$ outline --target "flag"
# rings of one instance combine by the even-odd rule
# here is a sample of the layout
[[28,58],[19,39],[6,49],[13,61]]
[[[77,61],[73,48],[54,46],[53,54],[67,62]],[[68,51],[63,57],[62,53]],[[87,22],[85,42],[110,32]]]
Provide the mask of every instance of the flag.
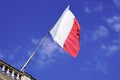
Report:
[[63,13],[55,25],[50,31],[50,33],[54,41],[58,43],[61,47],[73,57],[76,57],[78,53],[80,48],[79,43],[80,35],[79,37],[80,31],[80,26],[78,22],[73,13],[69,10],[69,6],[68,6]]

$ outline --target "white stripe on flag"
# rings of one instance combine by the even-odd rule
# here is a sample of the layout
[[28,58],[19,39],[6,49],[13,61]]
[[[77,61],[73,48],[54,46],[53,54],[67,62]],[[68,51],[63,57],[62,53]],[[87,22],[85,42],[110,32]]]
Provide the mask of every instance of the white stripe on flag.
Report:
[[62,15],[55,25],[50,32],[52,36],[54,41],[56,41],[63,49],[64,43],[72,28],[74,21],[75,16],[73,14],[69,9],[70,8],[67,8]]

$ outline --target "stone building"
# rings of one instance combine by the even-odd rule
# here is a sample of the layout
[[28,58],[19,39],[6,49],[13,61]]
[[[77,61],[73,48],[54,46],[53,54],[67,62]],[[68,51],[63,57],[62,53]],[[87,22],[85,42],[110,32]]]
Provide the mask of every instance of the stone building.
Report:
[[0,61],[0,80],[36,80],[36,79],[32,77],[32,76],[25,72],[23,72],[13,67],[5,62],[1,60]]

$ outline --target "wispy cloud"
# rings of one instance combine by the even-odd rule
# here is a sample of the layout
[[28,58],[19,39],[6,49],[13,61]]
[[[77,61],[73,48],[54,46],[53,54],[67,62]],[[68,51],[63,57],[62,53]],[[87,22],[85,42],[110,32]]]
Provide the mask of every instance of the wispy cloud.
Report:
[[101,46],[101,50],[105,53],[102,55],[107,56],[112,56],[117,54],[115,53],[119,53],[118,52],[116,52],[120,50],[120,46],[116,44],[107,45],[103,44]]
[[[58,61],[62,60],[63,62],[63,59],[61,58],[65,57],[64,50],[53,41],[51,41],[53,40],[49,37],[48,36],[38,51],[33,58],[30,63],[32,63],[38,66],[33,66],[33,68],[35,68],[39,69],[40,67],[43,68],[46,66],[47,66],[57,61],[58,59]],[[8,50],[7,50],[0,52],[0,57],[1,59],[5,58],[3,59],[8,62],[10,64],[17,68],[21,69],[22,67],[30,56],[36,47],[37,47],[38,43],[42,40],[39,38],[40,39],[34,38],[31,39],[31,44],[25,44],[23,48],[23,46],[19,46],[19,45],[15,47]],[[4,51],[4,55],[3,53]]]
[[11,65],[15,67],[20,69],[22,66],[25,60],[25,56],[22,54],[27,53],[23,51],[25,50],[20,46],[12,48],[11,48],[7,50],[2,51],[4,50],[2,50],[0,53],[0,58]]
[[[41,49],[38,51],[37,56],[34,60],[34,61],[36,64],[37,65],[40,67],[45,67],[45,66],[55,62],[57,60],[61,57],[63,57],[64,53],[63,49],[60,47],[54,42],[49,38],[47,38],[42,45]],[[36,40],[38,41],[37,38]]]
[[32,38],[31,41],[33,45],[38,45],[38,44],[40,40],[41,39]]
[[88,59],[85,63],[86,64],[82,67],[80,68],[83,70],[90,70],[98,72],[104,75],[106,75],[108,72],[108,68],[106,60],[105,62],[103,58],[101,61],[102,56],[101,58],[98,54],[93,56],[92,55],[92,59]]
[[84,6],[84,9],[86,13],[90,13],[91,11],[91,9],[90,8],[86,6],[85,8]]
[[107,37],[109,34],[108,35],[109,32],[107,28],[105,26],[101,25],[100,25],[98,29],[93,33],[92,38],[94,40],[98,40],[98,39]]
[[90,2],[85,2],[86,6],[84,7],[84,11],[87,13],[95,12],[99,12],[103,10],[103,4],[99,2],[100,3]]
[[120,20],[119,16],[113,16],[110,18],[106,19],[106,20],[108,24],[113,24],[119,21]]
[[[95,55],[93,59],[95,59],[92,61],[96,61],[94,63],[94,68],[99,71],[99,70],[104,73],[107,74],[109,70],[109,68],[108,63],[110,59],[117,55],[117,56],[120,55],[119,53],[120,51],[120,35],[119,37],[120,27],[119,29],[120,25],[119,26],[120,22],[120,17],[118,16],[113,16],[111,17],[106,19],[107,24],[105,28],[105,26],[99,26],[99,28],[95,31],[93,35],[95,40],[99,40],[101,38],[106,38],[99,48],[100,49],[96,49],[95,51]],[[113,36],[113,34],[114,35],[114,39]],[[114,34],[115,33],[115,36]]]
[[106,21],[110,27],[112,27],[116,32],[120,32],[120,16],[113,16],[110,18],[106,19]]
[[116,24],[112,27],[114,28],[116,32],[120,32],[120,23]]
[[113,0],[114,4],[115,2],[116,7],[120,7],[120,0]]
[[94,6],[94,11],[98,11],[98,12],[103,10],[103,5],[104,4],[100,3],[95,7]]
[[95,65],[94,63],[94,69],[97,71],[101,72],[103,74],[107,74],[108,73],[108,69],[106,61],[102,62],[104,61],[100,60],[100,57],[96,56],[94,59],[95,63],[94,61]]
[[[113,16],[111,17],[106,19],[107,24],[98,25],[98,28],[94,31],[91,33],[92,41],[93,39],[95,43],[96,39],[98,41],[103,44],[98,44],[100,45],[95,47],[97,47],[94,51],[92,55],[93,55],[92,58],[93,59],[91,59],[86,63],[87,65],[88,66],[92,68],[88,68],[94,70],[99,71],[104,74],[106,75],[106,74],[110,75],[108,74],[109,68],[108,63],[110,59],[111,59],[115,56],[117,55],[118,57],[120,50],[120,34],[119,36],[120,28],[120,17],[118,16]],[[100,39],[104,39],[103,41]],[[113,36],[114,34],[114,38]]]
[[[120,48],[120,37],[119,39],[120,35],[119,37],[120,27],[120,16],[116,15],[111,16],[113,17],[107,18],[105,19],[107,23],[108,28],[109,28],[112,34],[111,34],[111,38],[112,37],[114,36],[112,35],[113,33],[114,35],[115,33],[114,38],[112,38],[109,40],[111,43],[105,43],[101,45],[101,49],[104,53],[105,55],[110,56],[115,55],[117,52],[118,54],[118,52]],[[118,0],[113,0],[116,1]]]

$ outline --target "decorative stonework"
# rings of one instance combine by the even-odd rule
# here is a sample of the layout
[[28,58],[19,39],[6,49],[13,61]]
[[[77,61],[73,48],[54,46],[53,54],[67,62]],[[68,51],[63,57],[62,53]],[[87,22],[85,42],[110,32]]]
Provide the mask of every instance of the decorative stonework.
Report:
[[1,60],[0,61],[0,80],[35,80],[32,76],[24,72],[22,72],[15,68],[5,62]]

